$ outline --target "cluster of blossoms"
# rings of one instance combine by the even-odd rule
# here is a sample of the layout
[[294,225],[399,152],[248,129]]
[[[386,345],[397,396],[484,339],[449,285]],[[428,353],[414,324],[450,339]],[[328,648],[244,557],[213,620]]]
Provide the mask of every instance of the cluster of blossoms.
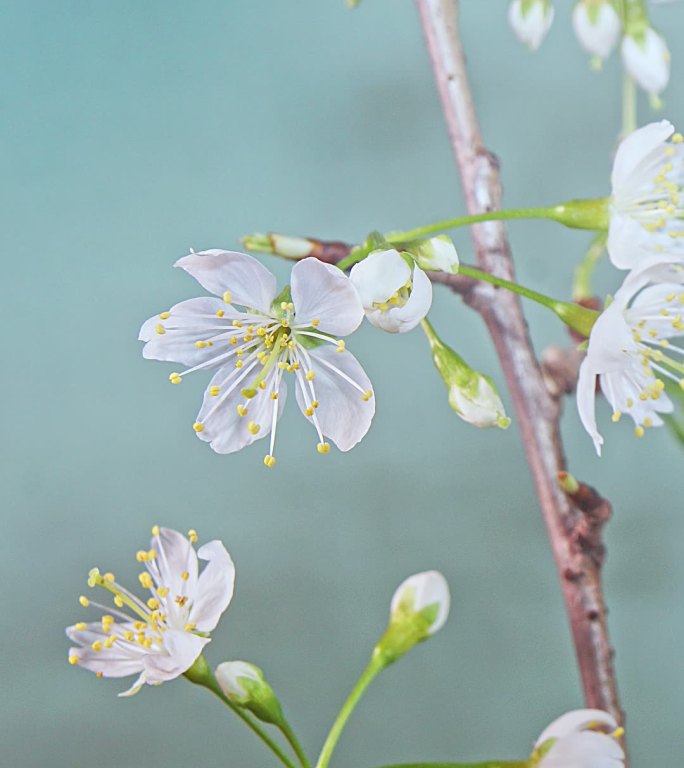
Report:
[[[362,367],[346,347],[344,337],[356,330],[365,316],[371,324],[389,333],[405,333],[424,321],[432,302],[432,285],[424,269],[456,272],[460,263],[452,242],[443,235],[411,244],[411,253],[390,247],[373,250],[346,275],[342,270],[313,258],[304,258],[292,268],[291,283],[277,295],[276,277],[252,256],[218,249],[189,254],[175,263],[215,296],[186,300],[148,319],[139,332],[145,358],[185,364],[186,369],[170,373],[169,382],[179,385],[188,374],[202,370],[215,370],[192,429],[218,453],[232,453],[270,435],[270,446],[263,463],[270,468],[275,464],[276,428],[286,400],[288,374],[292,374],[298,407],[317,432],[319,454],[330,452],[330,439],[342,452],[353,448],[368,432],[375,410],[373,386]],[[449,403],[463,419],[479,426],[508,426],[508,420],[491,381],[471,369],[454,354],[448,365],[437,367],[449,389]]]
[[600,454],[603,439],[597,429],[594,408],[597,376],[602,391],[613,408],[613,420],[618,421],[624,413],[634,419],[636,436],[642,436],[646,428],[662,424],[661,414],[671,413],[674,406],[665,391],[668,380],[675,386],[684,388],[684,347],[672,342],[673,338],[684,335],[684,194],[684,140],[666,120],[643,127],[624,140],[618,149],[613,168],[607,246],[612,263],[619,268],[630,270],[623,283],[592,329],[586,357],[581,366],[577,392],[580,417]]
[[[66,629],[69,639],[76,645],[69,650],[68,660],[103,677],[115,678],[138,675],[136,682],[120,696],[134,695],[144,684],[158,685],[184,675],[216,692],[215,684],[234,707],[246,710],[263,722],[278,726],[286,724],[281,705],[260,668],[246,661],[226,661],[212,673],[202,655],[212,631],[232,599],[235,574],[234,564],[221,541],[211,541],[195,551],[196,531],[189,531],[187,537],[172,529],[154,526],[149,549],[138,551],[135,559],[146,566],[139,576],[140,585],[152,595],[144,601],[116,582],[114,576],[92,568],[88,581],[90,587],[102,587],[114,598],[111,608],[81,596],[81,605],[97,607],[105,612],[100,621],[76,624]],[[439,571],[426,571],[409,576],[397,587],[391,600],[387,628],[375,646],[371,659],[378,671],[395,662],[417,644],[429,639],[445,625],[450,611],[450,591],[444,576]],[[625,756],[619,741],[623,731],[608,713],[598,710],[580,710],[567,713],[549,725],[536,741],[532,755],[524,764],[538,768],[559,768],[570,765],[580,768],[621,768]],[[197,559],[207,561],[200,574]]]
[[[620,40],[622,61],[625,70],[643,90],[655,98],[666,88],[670,74],[670,54],[665,40],[650,24],[644,2],[631,2],[624,8],[613,0],[577,0],[573,10],[572,24],[579,43],[593,58],[594,65],[598,68],[610,55]],[[541,44],[552,24],[554,17],[554,10],[551,0],[512,0],[509,9],[509,22],[517,37],[532,50],[536,50]]]

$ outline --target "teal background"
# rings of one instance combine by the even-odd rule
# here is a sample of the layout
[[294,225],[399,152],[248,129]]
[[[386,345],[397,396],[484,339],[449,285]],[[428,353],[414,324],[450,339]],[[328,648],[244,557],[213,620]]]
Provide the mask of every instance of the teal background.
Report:
[[[462,198],[414,6],[407,0],[367,0],[353,13],[339,0],[195,0],[3,0],[0,26],[2,299],[4,456],[0,466],[4,528],[0,543],[2,650],[0,654],[2,763],[20,768],[147,765],[263,766],[273,764],[254,737],[205,693],[180,679],[127,700],[116,698],[125,681],[103,681],[67,665],[64,626],[87,617],[77,602],[89,568],[96,564],[132,584],[139,569],[133,557],[155,522],[223,539],[238,565],[237,594],[206,653],[211,663],[244,658],[262,666],[312,755],[382,629],[393,588],[412,572],[439,567],[451,583],[454,609],[445,630],[381,676],[357,709],[333,763],[356,768],[400,761],[524,757],[537,734],[554,716],[582,704],[560,592],[515,424],[506,432],[471,429],[451,412],[419,331],[397,338],[364,326],[348,343],[375,382],[378,412],[371,432],[353,452],[317,455],[314,434],[291,403],[279,431],[276,469],[264,469],[262,443],[235,456],[215,456],[190,430],[207,378],[199,374],[175,388],[166,382],[173,365],[143,361],[135,338],[141,321],[179,300],[203,293],[190,277],[170,267],[189,248],[236,248],[243,232],[271,230],[357,240],[370,230],[413,226],[463,211]],[[634,765],[670,767],[681,764],[684,663],[682,453],[664,429],[635,441],[627,424],[611,426],[605,406],[600,409],[608,445],[599,461],[569,401],[563,424],[571,470],[615,502],[616,515],[608,530],[607,596]],[[578,196],[604,195],[620,116],[620,70],[615,56],[599,77],[590,68],[569,27],[570,3],[558,3],[555,27],[534,56],[515,41],[505,20],[506,2],[463,0],[463,34],[486,143],[501,157],[506,205],[544,204]],[[522,222],[509,226],[521,281],[562,297],[589,236],[547,224]],[[433,321],[448,342],[504,386],[480,319],[443,290],[436,290]],[[673,48],[673,82],[665,95],[667,117],[684,125],[684,55],[676,35],[684,23],[682,3],[652,10]],[[528,312],[537,348],[567,340],[563,329],[534,306]],[[454,236],[465,261],[473,260],[468,232]],[[603,289],[614,289],[620,276],[604,267]],[[289,265],[264,257],[284,282]]]

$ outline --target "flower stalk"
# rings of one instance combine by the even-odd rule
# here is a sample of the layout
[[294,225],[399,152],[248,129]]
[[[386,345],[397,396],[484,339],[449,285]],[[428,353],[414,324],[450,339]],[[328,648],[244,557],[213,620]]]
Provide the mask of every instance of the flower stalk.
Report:
[[200,655],[193,666],[183,674],[189,681],[205,688],[214,694],[246,724],[262,741],[281,763],[288,768],[297,768],[294,762],[289,758],[278,744],[242,709],[232,702],[223,692],[205,658]]

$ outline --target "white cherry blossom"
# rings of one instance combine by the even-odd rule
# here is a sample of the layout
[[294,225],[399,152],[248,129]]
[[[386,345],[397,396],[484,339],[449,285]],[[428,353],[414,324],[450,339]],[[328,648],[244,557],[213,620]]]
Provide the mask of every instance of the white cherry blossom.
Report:
[[599,63],[608,58],[620,38],[621,30],[621,22],[613,4],[610,0],[579,0],[575,6],[572,18],[573,27],[578,41],[587,52],[598,59]]
[[684,144],[682,135],[674,132],[674,127],[668,120],[647,124],[626,137],[618,147],[612,171],[612,194],[610,200],[610,218],[607,247],[611,260],[615,266],[624,269],[644,268],[654,263],[668,260],[674,255],[684,263]]
[[408,256],[404,257],[395,249],[373,251],[364,259],[353,267],[350,274],[350,279],[358,291],[366,316],[370,323],[388,332],[395,333],[406,332],[416,327],[429,311],[432,300],[432,284],[423,270]]
[[[111,573],[101,574],[97,568],[91,570],[88,582],[91,587],[102,587],[113,595],[113,608],[93,602],[84,596],[79,600],[84,607],[92,605],[106,612],[99,622],[79,622],[66,630],[67,636],[76,645],[69,650],[69,662],[94,672],[99,676],[116,678],[137,674],[138,678],[129,689],[118,695],[127,696],[134,694],[145,684],[156,685],[180,676],[193,665],[210,639],[208,633],[213,630],[232,599],[235,574],[233,562],[222,543],[216,540],[203,544],[196,553],[193,544],[197,538],[195,531],[190,531],[187,538],[175,530],[154,526],[149,550],[138,551],[136,559],[147,568],[139,576],[140,585],[152,595],[146,600],[141,599],[117,583]],[[204,569],[199,574],[198,559],[206,561]]]
[[618,741],[624,731],[608,712],[592,709],[570,711],[558,718],[545,729],[535,744],[535,768],[623,768],[625,755]]
[[549,0],[513,0],[509,6],[508,17],[510,26],[518,39],[532,50],[537,50],[551,27],[554,16],[554,8]]
[[598,376],[601,390],[613,409],[613,421],[618,422],[624,413],[634,421],[636,436],[643,436],[646,428],[662,425],[661,415],[672,412],[673,404],[665,392],[665,379],[684,387],[684,346],[673,344],[670,339],[684,335],[684,270],[680,264],[661,264],[629,274],[611,302],[598,318],[591,332],[586,357],[580,368],[577,390],[577,403],[580,417],[600,456],[603,439],[598,430],[595,413],[596,380]]
[[665,88],[669,82],[670,72],[670,53],[664,38],[650,26],[643,30],[639,29],[637,34],[633,35],[628,33],[623,37],[621,49],[623,64],[627,72],[641,88],[653,97],[657,97]]
[[270,447],[263,463],[273,467],[276,429],[287,394],[286,378],[292,373],[299,408],[317,432],[319,453],[330,451],[329,437],[342,452],[350,449],[361,440],[369,428],[375,409],[371,382],[354,356],[346,350],[342,337],[352,333],[363,320],[363,309],[355,287],[341,270],[312,258],[305,258],[293,267],[290,287],[276,297],[276,277],[253,257],[237,252],[210,250],[188,255],[175,263],[218,297],[187,299],[145,322],[138,337],[145,342],[144,358],[180,362],[188,367],[169,376],[171,383],[180,383],[187,374],[201,370],[215,370],[193,428],[217,453],[232,453],[270,434]]

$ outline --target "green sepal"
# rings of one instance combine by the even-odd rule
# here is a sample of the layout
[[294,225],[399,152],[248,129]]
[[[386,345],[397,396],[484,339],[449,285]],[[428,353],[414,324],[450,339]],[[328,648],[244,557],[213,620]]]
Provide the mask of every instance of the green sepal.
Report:
[[597,198],[593,199],[587,199],[573,200],[554,206],[549,209],[550,218],[570,228],[598,231],[607,230],[610,218],[609,205],[609,198]]

